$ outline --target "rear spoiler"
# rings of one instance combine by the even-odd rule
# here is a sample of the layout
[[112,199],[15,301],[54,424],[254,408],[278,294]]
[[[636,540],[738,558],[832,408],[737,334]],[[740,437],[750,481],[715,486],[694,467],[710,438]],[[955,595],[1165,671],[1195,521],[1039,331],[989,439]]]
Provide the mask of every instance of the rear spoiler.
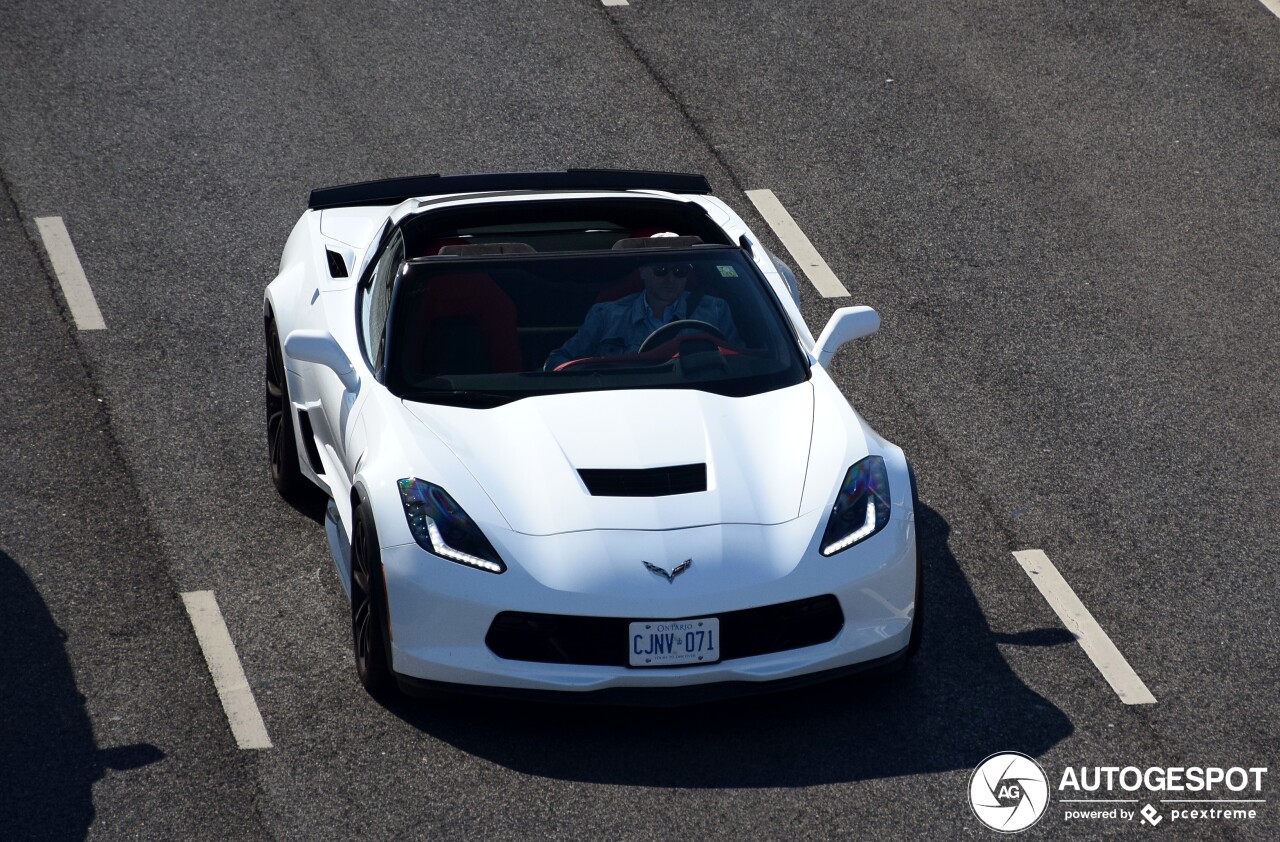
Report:
[[676,193],[711,194],[710,186],[704,175],[664,172],[605,169],[571,169],[566,171],[480,174],[442,176],[437,174],[374,181],[315,189],[310,192],[308,209],[318,209],[378,205],[394,205],[415,197],[460,193],[537,190],[658,190]]

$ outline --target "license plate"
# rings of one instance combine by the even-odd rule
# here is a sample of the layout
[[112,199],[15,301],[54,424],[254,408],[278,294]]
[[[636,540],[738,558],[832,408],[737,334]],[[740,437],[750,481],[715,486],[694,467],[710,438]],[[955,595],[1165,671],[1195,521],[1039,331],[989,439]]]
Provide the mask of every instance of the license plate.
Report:
[[666,666],[717,662],[720,658],[719,618],[695,618],[684,620],[657,620],[633,622],[629,624],[629,662],[631,666]]

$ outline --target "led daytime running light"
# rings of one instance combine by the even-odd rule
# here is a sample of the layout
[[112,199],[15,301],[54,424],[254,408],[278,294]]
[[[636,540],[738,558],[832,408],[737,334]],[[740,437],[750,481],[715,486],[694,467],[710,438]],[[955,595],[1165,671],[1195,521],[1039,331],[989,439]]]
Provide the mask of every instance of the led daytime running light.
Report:
[[427,532],[434,552],[449,559],[496,573],[501,573],[503,568],[492,562],[453,548],[444,539],[434,521],[428,519],[426,526]]
[[821,550],[824,555],[831,555],[857,542],[870,535],[876,529],[876,510],[874,500],[868,500],[864,523],[860,528],[841,539],[828,545]]

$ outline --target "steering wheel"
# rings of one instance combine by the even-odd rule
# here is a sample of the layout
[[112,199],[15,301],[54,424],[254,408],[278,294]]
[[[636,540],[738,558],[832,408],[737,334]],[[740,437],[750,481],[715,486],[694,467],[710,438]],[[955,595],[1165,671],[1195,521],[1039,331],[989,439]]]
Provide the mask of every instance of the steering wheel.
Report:
[[691,319],[680,319],[663,325],[651,333],[640,345],[637,352],[643,353],[660,345],[685,330],[695,330],[706,333],[727,342],[727,338],[723,332],[714,325],[701,320]]

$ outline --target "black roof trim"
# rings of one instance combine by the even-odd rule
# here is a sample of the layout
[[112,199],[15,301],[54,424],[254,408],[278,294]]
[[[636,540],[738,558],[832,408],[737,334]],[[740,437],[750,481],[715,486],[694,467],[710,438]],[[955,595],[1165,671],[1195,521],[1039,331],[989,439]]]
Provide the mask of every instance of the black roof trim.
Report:
[[416,197],[457,193],[527,190],[625,190],[644,189],[696,194],[711,194],[711,188],[704,175],[681,173],[611,169],[571,169],[559,172],[532,172],[477,174],[443,176],[436,174],[390,179],[315,189],[311,191],[308,203],[309,209],[316,209],[394,204]]

